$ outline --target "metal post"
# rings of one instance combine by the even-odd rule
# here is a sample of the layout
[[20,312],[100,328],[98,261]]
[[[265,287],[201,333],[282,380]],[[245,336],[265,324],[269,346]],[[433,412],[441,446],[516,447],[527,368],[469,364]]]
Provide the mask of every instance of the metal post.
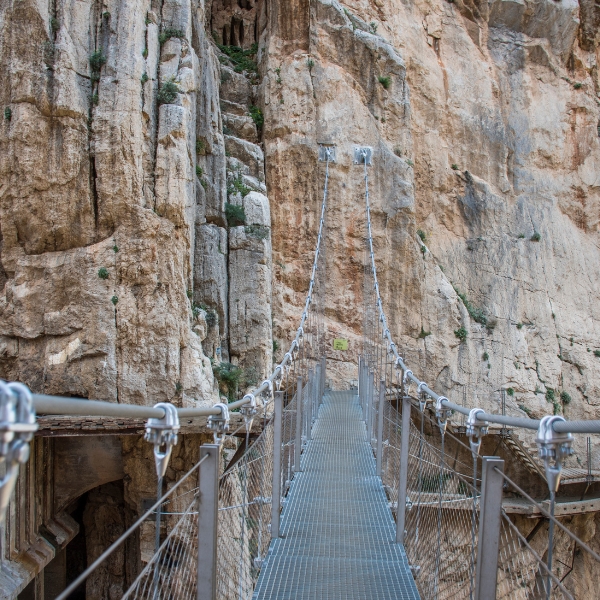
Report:
[[411,401],[409,396],[404,396],[402,400],[402,418],[401,441],[400,466],[398,494],[396,541],[398,543],[404,543],[406,503],[407,489],[408,459],[409,457],[409,446],[411,407]]
[[358,390],[357,392],[359,400],[359,405],[363,406],[362,405],[361,399],[362,387],[361,375],[362,365],[362,358],[360,355],[358,358]]
[[368,374],[367,392],[366,413],[367,411],[366,420],[366,428],[367,442],[371,445],[371,433],[372,411],[372,406],[374,398],[374,374],[371,370]]
[[302,394],[303,390],[302,385],[302,378],[300,375],[297,379],[296,404],[296,425],[295,444],[294,449],[295,453],[294,460],[294,472],[296,473],[301,471],[301,458],[302,436],[302,421],[303,417],[302,404]]
[[319,405],[323,402],[325,390],[326,380],[326,358],[324,355],[321,360],[321,393]]
[[321,361],[316,365],[315,375],[314,400],[315,405],[314,408],[314,416],[316,420],[318,414],[318,410],[320,403],[321,374]]
[[217,600],[217,550],[218,496],[219,454],[221,447],[217,444],[205,444],[200,447],[200,458],[208,456],[199,468],[198,513],[198,554],[197,577],[197,600]]
[[377,476],[381,478],[382,468],[383,440],[384,411],[385,397],[385,381],[381,380],[380,384],[378,408],[377,438],[376,463],[376,468]]
[[281,503],[281,473],[282,429],[283,397],[282,390],[274,393],[274,430],[273,453],[273,470],[272,493],[271,506],[272,510],[271,521],[271,539],[279,538],[279,526]]
[[503,472],[504,460],[497,457],[489,456],[482,458],[482,477],[476,571],[475,600],[496,600],[497,572],[501,518],[503,479],[498,471]]
[[313,389],[314,383],[313,370],[311,369],[308,373],[308,388],[307,403],[306,436],[307,441],[311,441],[312,419],[312,405]]

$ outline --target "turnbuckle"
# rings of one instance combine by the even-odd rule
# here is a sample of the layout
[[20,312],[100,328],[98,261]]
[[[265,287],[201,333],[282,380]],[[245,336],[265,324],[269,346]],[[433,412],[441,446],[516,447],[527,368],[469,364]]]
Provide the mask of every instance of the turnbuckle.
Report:
[[213,408],[220,408],[220,414],[216,415],[210,415],[207,422],[207,427],[213,431],[214,439],[215,444],[221,444],[225,434],[229,429],[229,423],[230,419],[228,406],[223,403],[218,403],[213,406]]
[[35,418],[31,394],[28,388],[20,383],[7,383],[0,380],[0,464],[6,463],[6,471],[4,477],[0,479],[0,524],[4,523],[5,514],[18,476],[20,464],[26,463],[29,457],[30,449],[29,443],[38,427]]
[[473,453],[478,455],[481,447],[482,437],[488,433],[488,428],[489,424],[487,421],[479,419],[478,414],[485,414],[482,408],[472,408],[470,411],[466,424],[466,434],[469,439],[471,450]]
[[165,475],[173,446],[177,444],[180,425],[176,407],[172,404],[168,403],[158,403],[153,407],[157,409],[162,409],[165,413],[162,418],[149,418],[146,427],[144,439],[154,445],[154,453],[157,476],[161,479]]
[[[572,434],[567,432],[561,433],[554,431],[553,424],[557,422],[563,422],[566,420],[561,416],[545,416],[541,420],[536,437],[536,443],[538,447],[539,457],[544,461],[546,477],[549,489],[552,493],[558,491],[561,475],[563,460],[573,453],[572,444],[573,438]],[[550,464],[553,460],[554,464]]]

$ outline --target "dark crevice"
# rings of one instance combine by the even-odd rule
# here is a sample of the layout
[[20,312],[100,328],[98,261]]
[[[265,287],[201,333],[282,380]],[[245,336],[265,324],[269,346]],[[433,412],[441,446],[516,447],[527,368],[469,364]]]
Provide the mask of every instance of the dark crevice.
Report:
[[90,158],[90,189],[92,197],[92,201],[94,216],[94,220],[96,232],[98,232],[99,221],[98,208],[98,202],[97,179],[97,174],[95,162],[95,156],[91,155]]

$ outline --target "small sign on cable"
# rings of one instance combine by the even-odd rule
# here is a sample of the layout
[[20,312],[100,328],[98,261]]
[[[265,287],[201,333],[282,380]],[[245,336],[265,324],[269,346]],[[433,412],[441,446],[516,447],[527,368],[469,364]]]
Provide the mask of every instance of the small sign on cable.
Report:
[[348,340],[346,339],[334,339],[333,342],[333,349],[336,350],[347,351],[348,349]]

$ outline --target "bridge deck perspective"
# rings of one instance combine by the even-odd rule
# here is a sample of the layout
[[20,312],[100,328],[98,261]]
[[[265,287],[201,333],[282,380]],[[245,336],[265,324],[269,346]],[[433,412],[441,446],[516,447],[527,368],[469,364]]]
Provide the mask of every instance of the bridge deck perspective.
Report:
[[302,472],[297,474],[291,485],[281,522],[281,537],[273,541],[253,596],[254,600],[366,600],[415,600],[419,597],[403,547],[395,542],[395,525],[381,481],[376,475],[375,461],[366,437],[362,413],[356,394],[352,391],[326,392],[314,427],[312,437],[302,458]]

